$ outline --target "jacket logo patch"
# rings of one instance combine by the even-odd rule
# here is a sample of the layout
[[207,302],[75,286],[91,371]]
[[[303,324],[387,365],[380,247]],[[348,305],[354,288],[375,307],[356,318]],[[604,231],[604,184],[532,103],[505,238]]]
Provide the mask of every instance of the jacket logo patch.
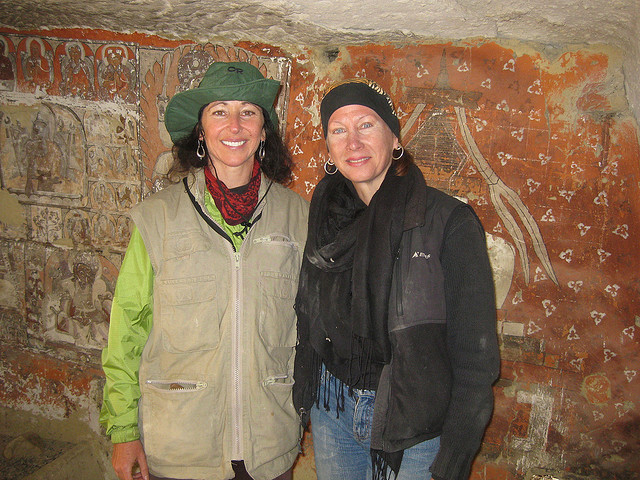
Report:
[[423,258],[427,259],[431,258],[431,254],[427,254],[423,252],[415,251],[412,257],[413,258]]

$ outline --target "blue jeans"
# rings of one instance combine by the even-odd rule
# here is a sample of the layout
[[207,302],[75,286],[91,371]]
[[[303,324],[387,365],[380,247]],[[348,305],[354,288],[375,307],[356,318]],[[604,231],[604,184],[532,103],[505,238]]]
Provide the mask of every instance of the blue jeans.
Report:
[[[353,397],[349,395],[345,386],[344,410],[336,419],[336,398],[333,381],[329,399],[330,411],[326,411],[323,405],[325,382],[321,378],[320,402],[319,407],[314,406],[310,413],[311,419],[317,480],[335,480],[339,479],[360,480],[372,480],[372,469],[370,451],[370,439],[375,395],[375,391],[354,389]],[[431,480],[429,469],[439,450],[440,439],[436,437],[416,445],[404,451],[401,466],[397,480]],[[322,375],[331,375],[326,372]]]

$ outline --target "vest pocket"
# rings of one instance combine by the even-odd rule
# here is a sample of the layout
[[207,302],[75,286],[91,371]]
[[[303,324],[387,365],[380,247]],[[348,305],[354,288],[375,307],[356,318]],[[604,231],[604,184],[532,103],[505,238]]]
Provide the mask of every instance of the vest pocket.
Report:
[[175,466],[183,465],[209,467],[218,465],[221,461],[221,442],[223,426],[219,416],[211,413],[211,406],[219,403],[215,397],[213,388],[210,388],[206,382],[185,380],[147,380],[142,386],[142,397],[140,415],[145,449],[152,465]]
[[215,349],[219,343],[220,331],[219,309],[217,300],[216,281],[215,275],[206,275],[197,277],[159,280],[154,294],[159,311],[154,312],[154,326],[162,329],[162,340],[165,350],[174,353],[184,353],[209,350]]
[[163,249],[165,261],[187,257],[195,253],[209,250],[211,248],[209,240],[198,230],[187,230],[168,234],[163,243]]
[[297,288],[297,281],[290,275],[280,272],[261,272],[259,284],[261,295],[261,306],[259,320],[259,334],[266,346],[273,347],[294,347],[296,343],[296,336],[295,313],[293,305]]
[[267,432],[270,438],[278,438],[278,444],[277,449],[283,453],[294,448],[300,439],[300,420],[292,402],[293,375],[277,374],[266,378],[263,382],[263,387],[266,395],[264,404],[265,408],[256,409],[251,413],[252,421],[262,426],[262,432]]

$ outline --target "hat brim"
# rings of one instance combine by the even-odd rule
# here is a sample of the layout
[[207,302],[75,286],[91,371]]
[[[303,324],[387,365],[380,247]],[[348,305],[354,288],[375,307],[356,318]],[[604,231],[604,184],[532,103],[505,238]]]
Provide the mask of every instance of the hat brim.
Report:
[[181,92],[173,96],[167,105],[164,118],[166,127],[174,143],[190,134],[197,123],[199,111],[203,106],[216,101],[230,101],[234,100],[250,102],[263,108],[268,112],[273,125],[276,130],[279,122],[273,106],[281,84],[274,79],[260,79],[245,84],[211,88],[197,88]]

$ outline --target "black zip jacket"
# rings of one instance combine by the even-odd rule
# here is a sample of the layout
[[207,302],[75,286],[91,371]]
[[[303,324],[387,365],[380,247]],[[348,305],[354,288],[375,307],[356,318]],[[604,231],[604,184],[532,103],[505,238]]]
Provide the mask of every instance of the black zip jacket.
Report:
[[[425,186],[422,190],[415,191],[407,203],[403,235],[394,268],[389,305],[389,336],[392,346],[392,361],[383,368],[376,394],[371,443],[372,449],[394,452],[408,448],[428,439],[440,436],[440,450],[430,470],[435,479],[466,480],[493,409],[492,384],[499,375],[499,352],[497,342],[495,296],[492,273],[487,253],[485,234],[481,224],[471,207],[433,188]],[[294,402],[297,409],[309,409],[314,401],[315,387],[305,366],[312,354],[310,345],[305,341],[308,335],[308,325],[298,325],[299,343],[297,353],[294,392]]]

